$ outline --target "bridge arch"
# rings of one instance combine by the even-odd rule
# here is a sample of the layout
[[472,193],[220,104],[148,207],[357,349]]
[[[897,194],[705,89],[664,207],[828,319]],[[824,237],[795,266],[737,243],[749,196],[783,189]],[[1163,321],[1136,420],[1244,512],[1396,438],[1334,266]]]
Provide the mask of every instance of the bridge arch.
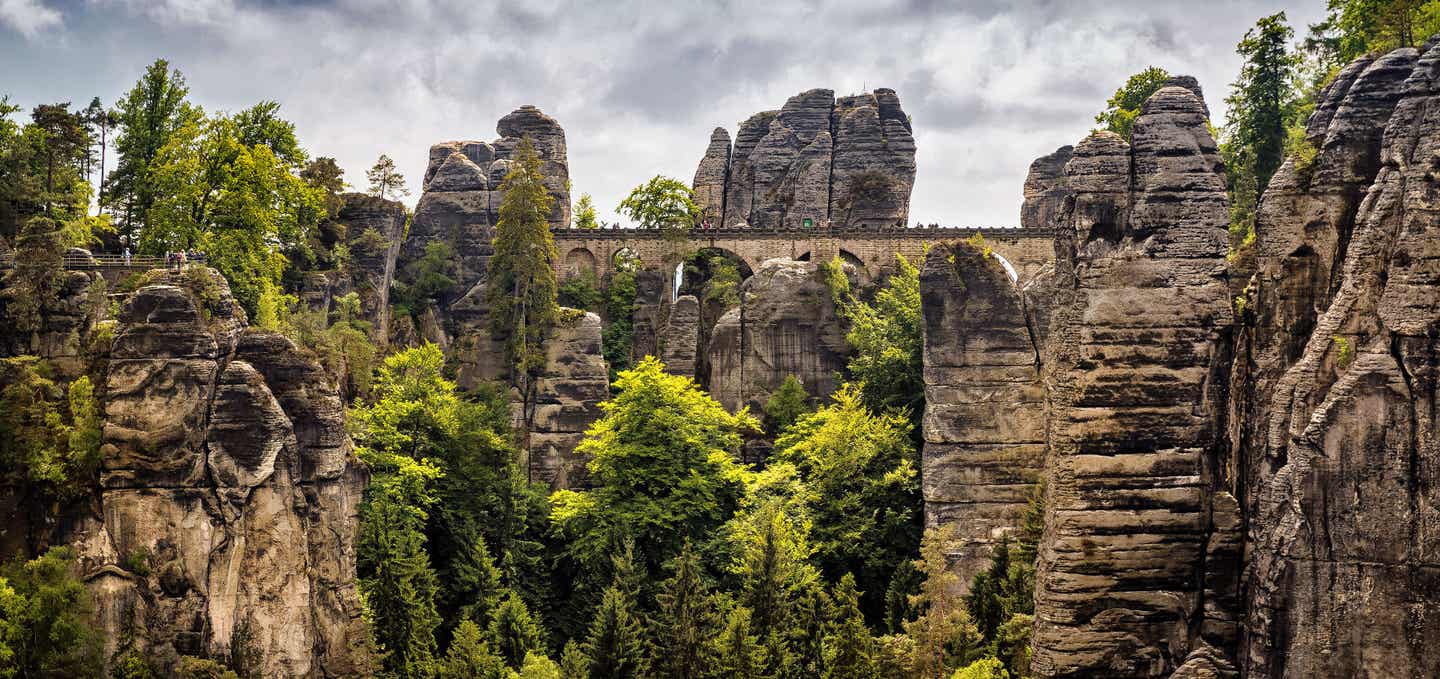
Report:
[[562,278],[569,278],[580,275],[584,272],[597,273],[597,259],[594,253],[586,247],[581,246],[569,249],[564,258],[564,267],[562,273]]
[[672,300],[684,294],[693,294],[701,296],[703,286],[717,274],[715,258],[727,260],[733,266],[742,282],[753,275],[754,267],[741,255],[727,248],[712,245],[697,249],[677,265],[674,274],[675,280],[672,291]]

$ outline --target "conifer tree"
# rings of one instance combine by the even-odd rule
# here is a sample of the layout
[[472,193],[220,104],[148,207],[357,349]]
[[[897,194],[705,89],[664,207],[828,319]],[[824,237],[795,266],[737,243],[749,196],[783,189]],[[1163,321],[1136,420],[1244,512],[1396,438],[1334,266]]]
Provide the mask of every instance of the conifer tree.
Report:
[[810,411],[808,394],[803,383],[794,374],[786,376],[780,387],[772,392],[764,405],[765,419],[767,428],[772,435],[778,435],[802,416]]
[[494,639],[497,653],[510,668],[519,669],[528,652],[539,649],[543,650],[542,641],[542,632],[523,600],[513,590],[496,611],[490,627],[490,636]]
[[586,655],[582,644],[573,639],[567,642],[562,652],[560,665],[562,676],[566,679],[589,679],[589,659]]
[[471,549],[462,551],[446,566],[443,590],[447,599],[445,609],[459,619],[469,619],[485,626],[491,621],[501,603],[502,589],[500,571],[495,565],[483,537],[476,535]]
[[[1294,31],[1286,24],[1285,12],[1261,18],[1245,35],[1235,50],[1245,61],[1226,101],[1229,111],[1225,127],[1226,167],[1232,175],[1236,171],[1246,172],[1253,176],[1254,198],[1261,196],[1284,157],[1288,124],[1298,103],[1295,88],[1298,59],[1287,47]],[[1240,167],[1227,167],[1238,163]]]
[[409,195],[409,191],[405,186],[405,177],[397,171],[394,161],[388,155],[382,154],[377,161],[366,173],[370,186],[370,193],[384,200],[387,192],[397,196]]
[[917,619],[905,625],[906,634],[914,643],[913,667],[916,676],[925,679],[945,679],[948,673],[970,660],[980,640],[979,632],[969,615],[959,592],[959,576],[949,570],[945,547],[954,537],[954,525],[927,531],[922,541],[920,558],[915,565],[925,576],[920,592],[911,603],[923,612]]
[[159,195],[151,165],[159,153],[185,125],[199,118],[201,112],[187,102],[188,89],[183,76],[178,70],[171,69],[167,61],[158,59],[148,67],[137,84],[116,103],[118,131],[114,145],[120,161],[103,190],[102,204],[121,207],[121,231],[126,243],[134,243],[136,234],[149,226],[149,210]]
[[361,550],[368,554],[365,565],[373,573],[360,581],[374,620],[372,631],[385,652],[382,663],[386,670],[402,676],[427,676],[432,672],[436,647],[434,634],[440,620],[435,608],[436,580],[428,559],[415,510],[391,498],[383,496],[369,500],[364,512]]
[[553,266],[558,257],[547,219],[554,201],[545,188],[542,162],[528,136],[517,145],[509,171],[500,187],[503,193],[493,245],[494,253],[489,263],[487,299],[491,309],[491,328],[497,337],[503,338],[511,365],[512,383],[520,387],[523,395],[529,395],[528,377],[544,365],[542,340],[556,318],[558,286]]
[[834,593],[834,631],[827,640],[825,652],[826,663],[824,676],[828,679],[874,679],[876,674],[874,641],[866,625],[859,606],[859,593],[856,589],[854,577],[847,573],[842,578]]
[[766,664],[765,651],[751,631],[751,616],[749,610],[738,605],[729,614],[724,629],[716,642],[718,658],[717,675],[729,679],[759,679],[764,676],[763,669]]
[[613,585],[605,591],[592,623],[586,643],[585,652],[590,661],[589,670],[590,677],[612,679],[635,679],[647,675],[646,653],[644,635],[636,614],[634,601],[617,585]]
[[675,575],[664,583],[657,599],[659,608],[654,637],[656,642],[653,666],[657,677],[672,679],[685,679],[702,676],[714,666],[714,648],[710,642],[718,631],[719,622],[713,599],[703,582],[698,558],[687,541],[677,559]]
[[595,229],[599,228],[596,215],[596,211],[590,194],[586,193],[582,194],[574,209],[574,227],[581,229]]
[[501,658],[495,654],[480,629],[473,621],[465,620],[457,628],[453,639],[444,659],[437,664],[435,675],[437,679],[508,679],[509,672]]

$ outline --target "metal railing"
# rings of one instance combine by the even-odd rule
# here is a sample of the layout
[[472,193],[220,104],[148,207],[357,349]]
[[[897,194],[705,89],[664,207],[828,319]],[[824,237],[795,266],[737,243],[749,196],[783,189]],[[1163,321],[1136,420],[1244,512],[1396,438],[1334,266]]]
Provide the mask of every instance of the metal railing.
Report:
[[898,227],[858,226],[834,227],[821,225],[813,227],[802,226],[759,228],[753,227],[691,228],[682,235],[658,229],[619,228],[585,229],[573,228],[553,230],[553,237],[563,240],[654,240],[672,239],[685,240],[740,239],[747,238],[766,239],[855,238],[908,238],[925,239],[965,237],[978,233],[986,237],[1011,238],[1052,238],[1055,232],[1051,229],[1012,227],[943,226],[938,225]]
[[[62,257],[62,268],[69,270],[95,270],[124,269],[147,270],[175,265],[162,256],[130,256],[107,254],[98,254],[92,255],[67,252]],[[0,269],[12,269],[15,265],[13,253],[0,254]],[[203,263],[203,259],[191,260],[191,263]]]

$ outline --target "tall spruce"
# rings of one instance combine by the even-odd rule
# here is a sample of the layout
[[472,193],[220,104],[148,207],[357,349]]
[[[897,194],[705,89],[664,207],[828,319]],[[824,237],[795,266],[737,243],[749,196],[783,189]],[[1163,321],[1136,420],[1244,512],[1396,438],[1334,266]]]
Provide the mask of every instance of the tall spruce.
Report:
[[424,547],[424,538],[419,528],[419,517],[414,509],[387,496],[368,501],[362,516],[361,550],[367,554],[366,563],[357,564],[370,575],[361,578],[360,584],[374,621],[372,631],[385,652],[381,663],[386,670],[399,676],[427,677],[433,672],[436,648],[435,631],[441,621],[435,607],[437,583]]
[[528,395],[530,376],[545,364],[542,340],[556,319],[558,285],[553,266],[558,257],[547,219],[554,201],[545,188],[542,161],[528,136],[517,145],[509,171],[500,187],[503,193],[493,245],[494,253],[489,263],[488,303],[491,309],[492,332],[504,340],[512,372],[512,382],[521,388],[522,395]]
[[1236,51],[1245,61],[1226,101],[1229,112],[1224,130],[1223,152],[1227,163],[1227,173],[1233,202],[1243,212],[1231,214],[1241,219],[1253,218],[1253,208],[1284,159],[1288,125],[1297,106],[1296,81],[1299,60],[1287,46],[1294,33],[1286,23],[1285,12],[1261,18],[1238,43]]
[[859,605],[860,595],[853,576],[847,573],[841,579],[833,594],[834,606],[832,617],[834,630],[827,640],[825,651],[825,679],[874,679],[877,675],[875,660],[875,643],[867,627]]
[[728,679],[761,679],[766,663],[765,651],[751,630],[751,616],[749,610],[741,606],[732,609],[721,634],[715,642],[718,658],[716,675]]
[[600,606],[597,610],[586,641],[585,652],[589,659],[589,675],[596,678],[617,679],[634,679],[647,676],[646,648],[644,634],[635,609],[635,601],[617,584],[605,590]]
[[704,584],[698,558],[687,541],[675,563],[676,574],[664,583],[657,599],[659,607],[655,632],[654,675],[662,679],[686,679],[702,676],[714,667],[715,651],[711,641],[719,630],[719,621],[714,599]]

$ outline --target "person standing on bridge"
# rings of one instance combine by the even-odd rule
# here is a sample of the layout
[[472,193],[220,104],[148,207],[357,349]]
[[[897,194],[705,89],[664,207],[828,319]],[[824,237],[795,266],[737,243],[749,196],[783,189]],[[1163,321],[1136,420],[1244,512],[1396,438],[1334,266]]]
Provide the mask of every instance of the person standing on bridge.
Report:
[[131,253],[129,248],[127,244],[123,252],[123,257],[125,266],[129,267],[131,263]]

